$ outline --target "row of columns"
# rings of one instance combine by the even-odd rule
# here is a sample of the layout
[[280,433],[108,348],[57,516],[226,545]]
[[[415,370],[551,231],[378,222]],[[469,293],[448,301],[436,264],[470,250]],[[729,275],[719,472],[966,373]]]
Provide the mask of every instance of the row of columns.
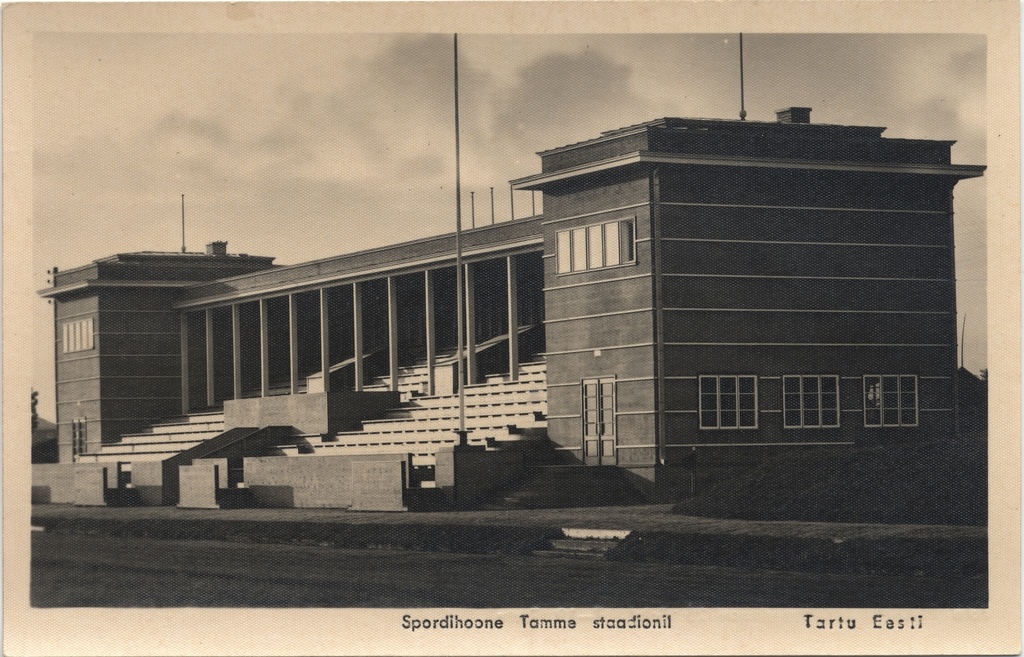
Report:
[[[517,272],[515,256],[506,256],[509,376],[511,380],[519,380],[519,322]],[[465,283],[466,343],[465,348],[467,384],[476,383],[477,369],[474,279],[470,262],[464,266]],[[397,277],[391,275],[387,279],[389,380],[390,390],[398,389],[399,325]],[[433,270],[424,271],[425,314],[425,339],[428,387],[427,394],[434,394],[436,349],[434,282]],[[354,391],[362,391],[364,384],[363,296],[361,283],[355,281],[352,285],[352,302]],[[320,360],[324,391],[330,392],[330,329],[327,288],[320,288],[319,294],[320,338]],[[297,294],[288,294],[290,394],[299,394],[299,362]],[[259,299],[260,370],[260,397],[270,396],[268,299]],[[233,399],[242,399],[241,322],[239,304],[231,304],[231,318]],[[213,308],[205,311],[205,344],[206,406],[215,406],[215,363]],[[187,313],[181,313],[182,412],[188,415],[191,405],[189,386],[189,337]]]

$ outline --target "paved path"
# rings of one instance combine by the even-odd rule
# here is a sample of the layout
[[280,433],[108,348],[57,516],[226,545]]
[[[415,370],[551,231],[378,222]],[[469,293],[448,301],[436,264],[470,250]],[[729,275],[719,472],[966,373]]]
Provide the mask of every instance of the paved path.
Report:
[[107,507],[77,507],[69,505],[37,505],[32,508],[33,518],[76,519],[149,520],[216,519],[254,521],[282,521],[341,524],[447,525],[624,529],[684,533],[848,540],[854,538],[943,538],[948,539],[983,538],[988,534],[985,527],[824,523],[788,521],[757,521],[702,518],[671,514],[671,504],[561,509],[457,511],[404,513],[361,512],[327,509],[245,509],[223,510],[180,509],[173,507],[111,508]]

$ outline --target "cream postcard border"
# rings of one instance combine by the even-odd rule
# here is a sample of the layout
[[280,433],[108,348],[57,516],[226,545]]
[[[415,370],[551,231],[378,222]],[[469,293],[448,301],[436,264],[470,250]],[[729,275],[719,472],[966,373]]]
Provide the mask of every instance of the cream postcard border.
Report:
[[[990,389],[990,608],[928,611],[927,630],[897,635],[874,632],[820,633],[803,629],[803,609],[674,609],[672,635],[613,634],[584,630],[543,634],[504,630],[497,641],[491,636],[411,635],[400,627],[403,609],[270,610],[266,609],[31,609],[28,604],[30,479],[28,442],[4,441],[3,621],[5,655],[83,655],[546,654],[1003,654],[1020,652],[1020,298],[1019,6],[1016,1],[845,1],[841,0],[688,2],[656,1],[644,2],[496,2],[268,3],[20,4],[3,8],[3,433],[17,438],[28,424],[31,359],[31,312],[20,312],[36,300],[32,286],[32,34],[41,31],[250,33],[395,32],[607,33],[612,32],[970,33],[987,35],[988,358]],[[497,611],[512,622],[522,610]]]

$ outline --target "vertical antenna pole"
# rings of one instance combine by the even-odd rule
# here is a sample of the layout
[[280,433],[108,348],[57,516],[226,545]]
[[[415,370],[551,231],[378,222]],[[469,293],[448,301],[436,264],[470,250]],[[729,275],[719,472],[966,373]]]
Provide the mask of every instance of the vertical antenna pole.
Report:
[[465,360],[464,347],[465,343],[464,326],[463,272],[461,234],[462,227],[461,212],[460,136],[459,123],[459,98],[457,33],[453,40],[454,64],[454,107],[456,166],[456,233],[455,237],[456,249],[456,265],[457,325],[457,362],[458,378],[459,422],[458,435],[460,444],[467,444],[465,409]]
[[493,225],[495,221],[495,213],[494,190],[493,185],[490,189],[491,213],[491,224]]
[[186,252],[185,230],[185,195],[181,193],[181,233],[182,241],[181,252],[184,253]]
[[739,37],[740,73],[741,109],[739,115],[741,121],[745,121],[747,114],[744,102],[744,82],[743,49],[743,34],[740,32]]
[[967,317],[965,312],[962,324],[961,339],[960,368],[964,368],[965,331],[966,321]]
[[471,227],[475,228],[475,192],[471,190]]

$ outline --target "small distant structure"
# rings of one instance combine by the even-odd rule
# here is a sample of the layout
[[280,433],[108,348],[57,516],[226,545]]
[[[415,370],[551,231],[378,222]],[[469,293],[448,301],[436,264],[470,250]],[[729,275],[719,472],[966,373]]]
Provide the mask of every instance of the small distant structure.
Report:
[[960,367],[957,374],[958,398],[960,417],[960,430],[963,438],[984,438],[987,434],[988,406],[988,386],[987,377],[983,378],[971,372],[964,367]]
[[35,426],[32,430],[32,453],[31,460],[32,464],[41,463],[55,463],[59,461],[57,424],[42,418],[38,418]]

